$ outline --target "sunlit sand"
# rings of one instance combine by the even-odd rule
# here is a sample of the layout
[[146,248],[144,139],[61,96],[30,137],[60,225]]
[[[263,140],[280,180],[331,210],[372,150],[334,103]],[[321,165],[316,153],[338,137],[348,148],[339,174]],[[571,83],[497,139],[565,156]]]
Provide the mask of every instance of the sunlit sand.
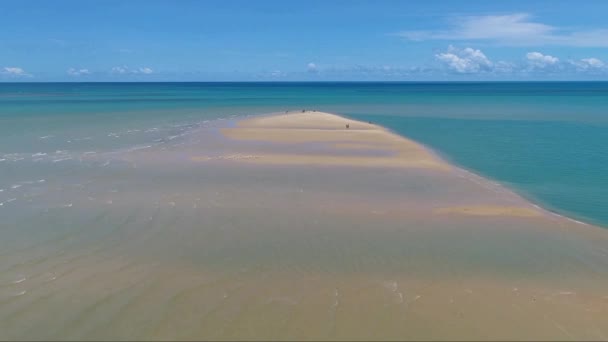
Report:
[[[314,165],[384,167],[419,168],[430,168],[440,170],[449,170],[449,165],[443,162],[417,143],[392,133],[382,127],[341,117],[334,114],[308,111],[304,113],[296,113],[263,117],[240,121],[235,128],[226,128],[221,130],[223,134],[232,139],[262,141],[289,144],[319,143],[328,149],[322,154],[306,151],[298,153],[277,153],[270,150],[259,154],[252,158],[246,158],[238,159],[256,163],[294,165]],[[354,149],[373,150],[377,153],[365,156],[357,155],[349,155],[348,151]]]

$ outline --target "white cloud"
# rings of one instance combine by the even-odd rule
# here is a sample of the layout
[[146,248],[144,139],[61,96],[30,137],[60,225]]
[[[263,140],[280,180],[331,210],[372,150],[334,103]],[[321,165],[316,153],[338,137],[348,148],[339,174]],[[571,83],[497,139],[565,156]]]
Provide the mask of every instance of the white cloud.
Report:
[[529,13],[515,13],[504,15],[470,16],[459,17],[451,20],[451,27],[445,30],[434,30],[404,31],[396,34],[411,41],[436,40],[482,40],[493,41],[505,45],[529,46],[546,45],[601,47],[608,47],[608,29],[598,29],[583,31],[568,30],[534,21]]
[[150,68],[146,67],[143,67],[138,69],[139,73],[146,74],[152,74],[153,72],[154,71]]
[[435,57],[446,65],[449,69],[458,73],[474,73],[491,71],[493,67],[493,64],[481,50],[469,48],[462,49],[458,49],[452,46],[449,46],[448,51],[443,53],[436,54]]
[[450,30],[442,31],[404,31],[400,35],[411,40],[444,39],[464,40],[487,39],[502,39],[523,38],[531,36],[546,35],[555,29],[547,25],[527,21],[530,16],[524,13],[516,13],[516,14],[493,16],[469,16],[456,19],[453,26]]
[[82,69],[70,68],[66,71],[68,75],[73,76],[75,76],[88,75],[92,73],[87,69]]
[[111,68],[111,73],[116,74],[150,74],[154,73],[153,69],[152,69],[148,67],[141,67],[134,69],[132,69],[126,66],[119,66]]
[[573,65],[580,71],[602,70],[606,68],[607,66],[602,60],[595,58],[585,58],[578,61],[571,61],[569,62]]
[[19,67],[4,67],[1,73],[4,74],[15,77],[31,77],[32,75],[28,73],[23,69]]
[[318,72],[318,68],[316,64],[311,62],[307,64],[307,71],[313,73]]
[[128,68],[126,67],[122,67],[118,66],[120,67],[113,67],[111,70],[112,73],[119,74],[124,74],[128,72]]
[[526,58],[530,66],[538,68],[545,68],[550,66],[554,66],[558,64],[559,58],[548,55],[544,55],[539,52],[530,52],[526,54]]
[[591,67],[600,68],[605,66],[604,62],[596,58],[588,58],[584,59],[581,59],[581,63],[582,62],[590,66]]

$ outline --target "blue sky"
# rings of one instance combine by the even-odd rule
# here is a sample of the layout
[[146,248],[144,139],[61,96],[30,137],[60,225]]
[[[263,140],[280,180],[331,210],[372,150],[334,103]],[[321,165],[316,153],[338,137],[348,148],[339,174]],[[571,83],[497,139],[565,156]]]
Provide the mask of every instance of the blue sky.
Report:
[[430,1],[187,1],[123,1],[1,0],[0,5],[0,81],[222,81],[429,80],[608,80],[608,1]]

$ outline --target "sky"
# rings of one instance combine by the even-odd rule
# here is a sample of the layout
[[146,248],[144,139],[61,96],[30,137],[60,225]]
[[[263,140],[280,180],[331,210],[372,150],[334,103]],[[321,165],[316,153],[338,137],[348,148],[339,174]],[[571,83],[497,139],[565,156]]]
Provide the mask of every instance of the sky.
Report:
[[232,1],[176,0],[172,1],[60,0],[0,0],[0,81],[76,81],[80,82],[97,81],[445,81],[508,80],[608,80],[608,0],[569,1],[548,0],[524,1],[399,1],[302,1],[280,0]]

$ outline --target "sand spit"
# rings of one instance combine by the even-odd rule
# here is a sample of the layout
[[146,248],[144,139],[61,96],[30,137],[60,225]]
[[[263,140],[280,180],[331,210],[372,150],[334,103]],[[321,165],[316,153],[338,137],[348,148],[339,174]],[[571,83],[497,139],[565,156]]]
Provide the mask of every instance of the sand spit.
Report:
[[[235,160],[274,165],[318,165],[341,166],[419,168],[446,171],[451,167],[419,144],[391,132],[380,126],[345,118],[337,115],[321,112],[306,112],[260,117],[239,121],[235,128],[225,128],[220,131],[227,137],[235,140],[271,142],[284,145],[295,145],[318,144],[323,150],[319,152],[305,151],[282,153],[271,148],[257,154],[255,158],[243,158]],[[371,153],[354,155],[353,150],[363,150]],[[194,157],[193,160],[200,160],[206,157]]]

